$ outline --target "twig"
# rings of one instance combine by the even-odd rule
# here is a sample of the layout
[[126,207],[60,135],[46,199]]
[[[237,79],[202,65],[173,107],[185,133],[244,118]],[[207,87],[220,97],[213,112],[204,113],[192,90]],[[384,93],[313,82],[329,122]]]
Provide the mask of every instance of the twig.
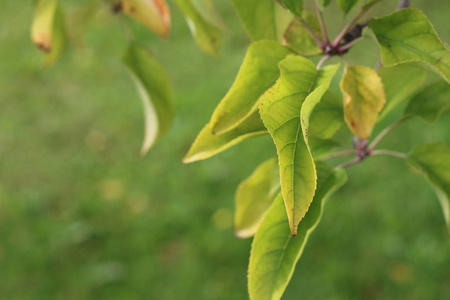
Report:
[[397,10],[398,10],[409,7],[409,0],[400,0],[398,5]]
[[408,156],[407,155],[403,153],[389,150],[373,150],[370,154],[370,156],[385,155],[392,156],[404,159]]
[[315,5],[316,9],[316,11],[319,21],[322,34],[323,37],[326,45],[330,44],[329,43],[329,40],[325,24],[322,13],[319,8],[319,6],[317,2],[317,0],[314,0]]
[[412,117],[406,117],[401,119],[387,127],[377,135],[374,139],[370,144],[368,148],[368,151],[372,151],[377,145],[387,134],[400,125],[407,120],[411,118]]
[[331,55],[328,54],[324,56],[318,63],[316,69],[319,70],[320,70],[323,65],[327,60],[331,58]]
[[362,160],[358,157],[356,158],[354,158],[354,159],[341,164],[335,167],[335,170],[343,169],[356,164],[360,163]]
[[356,151],[352,150],[347,150],[343,151],[332,153],[323,157],[322,156],[322,160],[327,160],[339,157],[348,156],[356,155]]
[[340,53],[341,52],[345,52],[346,51],[360,41],[365,39],[365,37],[360,37],[346,44],[339,48]]

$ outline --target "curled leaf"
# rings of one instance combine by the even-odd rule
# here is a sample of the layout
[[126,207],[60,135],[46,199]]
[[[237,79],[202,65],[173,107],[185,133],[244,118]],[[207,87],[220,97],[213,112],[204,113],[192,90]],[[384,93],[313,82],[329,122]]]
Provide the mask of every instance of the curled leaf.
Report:
[[171,95],[170,82],[167,74],[164,68],[148,50],[136,43],[131,43],[128,48],[123,57],[123,61],[127,67],[132,78],[135,83],[142,100],[144,110],[145,122],[145,136],[143,145],[140,154],[144,155],[163,134],[169,129],[173,119],[174,110],[171,100]]

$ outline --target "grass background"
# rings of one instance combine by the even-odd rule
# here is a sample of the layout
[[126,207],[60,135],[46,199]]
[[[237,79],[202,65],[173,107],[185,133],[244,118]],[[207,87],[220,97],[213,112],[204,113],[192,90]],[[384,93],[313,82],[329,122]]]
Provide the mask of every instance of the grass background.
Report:
[[[173,28],[169,41],[164,42],[138,24],[126,19],[121,22],[105,8],[97,15],[88,28],[86,50],[69,50],[52,69],[42,69],[42,58],[29,39],[33,1],[2,0],[0,7],[0,299],[247,299],[246,272],[251,241],[234,238],[232,225],[234,192],[238,183],[249,175],[258,164],[276,153],[269,137],[258,138],[244,143],[208,160],[185,166],[180,162],[189,146],[233,81],[249,42],[229,1],[216,1],[229,28],[218,59],[210,58],[198,50],[179,11],[172,4]],[[328,203],[321,223],[310,239],[283,299],[450,299],[450,242],[437,198],[420,174],[396,158],[376,157],[348,170],[350,180]],[[129,24],[137,40],[149,46],[166,67],[172,79],[177,113],[174,124],[169,132],[145,158],[138,156],[144,127],[140,100],[120,60],[127,43],[122,23]],[[417,120],[404,124],[383,141],[382,147],[406,152],[419,143],[439,140],[450,144],[450,118],[446,115],[433,127]],[[448,6],[445,0],[433,1],[411,1],[427,14],[443,40],[449,42]],[[348,56],[351,63],[376,64],[379,50],[371,39],[360,43]],[[332,33],[342,25],[342,17],[334,5],[325,13]],[[391,11],[396,1],[385,1],[372,14]],[[62,1],[67,11],[82,1]],[[339,134],[346,144],[352,141],[344,128]]]

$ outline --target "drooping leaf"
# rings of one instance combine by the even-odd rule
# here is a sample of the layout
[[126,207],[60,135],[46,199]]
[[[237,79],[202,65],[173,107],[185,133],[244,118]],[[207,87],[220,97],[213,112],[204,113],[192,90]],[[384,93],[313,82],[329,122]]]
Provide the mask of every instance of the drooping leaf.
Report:
[[[318,55],[322,53],[322,51],[314,39],[309,32],[304,26],[298,19],[294,19],[290,24],[286,30],[284,34],[284,38],[286,45],[294,50],[304,56],[311,56]],[[306,11],[303,11],[302,16],[305,21],[316,34],[320,38],[322,38],[322,32],[321,34],[320,24],[317,16]]]
[[324,95],[321,100],[314,109],[311,116],[310,122],[309,136],[314,137],[325,139],[329,139],[334,135],[344,122],[343,111],[343,106],[342,99],[335,93],[330,90],[328,90]]
[[396,108],[412,95],[421,85],[425,79],[426,71],[425,69],[415,63],[406,63],[402,64],[389,67],[382,67],[378,70],[378,74],[382,80],[386,95],[386,104],[381,112],[377,121],[379,122],[392,112]]
[[183,13],[185,17],[192,34],[194,37],[199,48],[206,53],[212,56],[217,56],[222,40],[222,21],[218,20],[218,14],[211,0],[175,0],[178,6]]
[[280,41],[280,38],[284,29],[285,20],[290,20],[289,14],[272,0],[231,0],[246,30],[252,41],[265,40],[269,40]]
[[79,48],[85,48],[85,36],[86,30],[91,20],[95,15],[98,10],[98,3],[94,2],[90,2],[92,3],[77,6],[67,17],[67,31],[69,42]]
[[31,29],[31,36],[32,40],[42,51],[47,52],[51,51],[52,47],[54,21],[57,5],[58,7],[58,0],[39,0],[36,5],[35,10],[34,16]]
[[258,108],[255,104],[261,95],[268,89],[275,84],[276,80],[279,76],[279,72],[278,63],[288,55],[293,53],[289,49],[274,41],[259,41],[251,44],[248,49],[247,53],[239,72],[231,88],[226,95],[221,101],[213,114],[210,123],[214,134],[221,134],[237,126]]
[[164,68],[156,58],[145,48],[136,43],[131,43],[128,48],[123,57],[123,61],[127,67],[141,97],[143,105],[145,120],[145,139],[140,153],[144,155],[153,145],[170,127],[173,119],[174,109],[171,100],[171,90],[169,78]]
[[379,113],[385,104],[386,100],[383,84],[380,77],[373,69],[363,66],[356,65],[346,67],[340,86],[343,96],[345,121],[350,129],[358,138],[363,139],[369,138],[372,129],[377,119]]
[[338,7],[339,7],[341,11],[342,11],[346,14],[350,12],[350,10],[361,0],[337,0]]
[[427,18],[421,11],[411,8],[406,8],[393,13],[385,17],[372,19],[369,24],[377,39],[381,52],[382,63],[386,66],[391,66],[400,63],[412,61],[422,61],[427,63],[434,67],[433,69],[442,75],[448,81],[450,81],[450,52],[446,49],[437,35],[432,25]]
[[143,24],[148,28],[162,37],[167,39],[170,29],[171,21],[169,8],[165,1],[166,0],[122,0],[122,4],[123,10],[126,14],[132,17]]
[[183,162],[188,163],[209,158],[237,144],[246,139],[267,133],[267,131],[262,122],[257,112],[255,112],[248,118],[238,126],[227,132],[219,135],[212,134],[211,126],[209,122],[201,131],[192,145],[186,156],[184,157]]
[[279,63],[281,75],[276,84],[263,95],[260,107],[260,114],[265,126],[269,131],[276,145],[278,152],[282,192],[286,207],[292,234],[296,235],[298,224],[306,213],[313,198],[316,186],[316,174],[314,164],[307,143],[309,117],[314,107],[318,102],[327,88],[337,69],[338,65],[326,66],[318,71],[312,62],[305,58],[297,56],[287,58]]
[[289,231],[289,224],[286,218],[284,205],[281,193],[279,194],[270,208],[259,227],[252,244],[248,275],[248,283],[250,299],[255,300],[273,300],[280,299],[293,274],[295,266],[302,253],[309,236],[315,228],[320,220],[325,202],[329,195],[343,185],[347,179],[346,173],[343,170],[335,171],[325,164],[320,162],[317,164],[318,180],[318,187],[314,200],[309,209],[305,217],[300,224],[298,230],[298,236],[294,238]]
[[44,65],[48,67],[52,66],[61,56],[66,46],[67,38],[65,20],[64,14],[59,4],[55,12],[52,37],[51,49],[44,54]]
[[408,161],[424,173],[431,184],[434,188],[443,210],[444,215],[448,231],[450,234],[450,148],[448,145],[438,142],[425,144],[419,146],[412,150],[408,157]]
[[276,156],[264,162],[246,179],[240,184],[237,190],[235,200],[235,233],[238,237],[245,238],[250,237],[254,235],[265,214],[273,202],[274,199],[280,188],[280,183],[278,166],[278,162]]
[[[342,148],[342,146],[337,142],[331,139],[327,139],[319,138],[313,136],[309,136],[308,140],[310,149],[314,160],[319,159],[322,157]],[[312,125],[309,126],[312,128]]]
[[295,16],[300,17],[302,16],[303,6],[303,0],[277,0],[275,1],[281,4],[281,5],[287,9]]
[[435,123],[443,112],[450,110],[450,85],[443,81],[439,81],[425,87],[421,91],[414,95],[407,107],[404,114],[405,117],[412,116],[417,116],[429,123]]

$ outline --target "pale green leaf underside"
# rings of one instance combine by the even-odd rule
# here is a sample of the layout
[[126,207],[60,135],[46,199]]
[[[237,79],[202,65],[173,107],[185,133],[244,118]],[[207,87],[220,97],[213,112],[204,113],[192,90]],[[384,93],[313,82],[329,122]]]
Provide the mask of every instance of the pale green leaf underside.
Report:
[[248,273],[248,284],[250,299],[255,300],[273,300],[280,299],[293,274],[295,266],[301,255],[310,234],[314,230],[321,218],[323,207],[327,197],[334,191],[344,184],[347,179],[346,173],[342,170],[334,172],[328,165],[319,162],[317,165],[318,179],[318,187],[315,198],[308,211],[298,228],[298,236],[294,238],[290,233],[288,220],[286,220],[285,209],[281,192],[277,197],[264,218],[253,240]]
[[272,136],[278,152],[282,192],[292,233],[296,234],[298,224],[305,214],[313,198],[316,186],[316,174],[314,164],[307,143],[307,133],[310,113],[328,87],[331,80],[337,70],[338,65],[327,66],[318,71],[313,63],[305,58],[297,56],[287,58],[279,63],[281,76],[275,85],[265,93],[261,100],[260,109],[260,114],[264,124]]
[[364,66],[355,65],[346,67],[343,77],[340,83],[340,87],[343,95],[344,109],[344,115],[345,121],[350,129],[358,138],[363,139],[369,138],[373,127],[381,110],[386,102],[386,98],[382,81],[376,72],[372,69]]
[[450,110],[450,85],[446,82],[440,81],[429,85],[424,88],[412,98],[405,111],[404,117],[413,116],[417,116],[429,123],[435,123],[443,112]]
[[444,46],[438,37],[433,27],[427,18],[421,11],[411,8],[403,9],[385,17],[372,19],[369,24],[377,39],[381,50],[381,57],[384,65],[388,66],[411,61],[422,61],[427,63],[434,67],[433,69],[442,75],[448,81],[450,81],[450,53]]
[[267,40],[280,41],[280,38],[284,30],[284,26],[286,20],[290,20],[289,14],[272,0],[231,0],[246,30],[252,41]]
[[192,145],[186,156],[184,157],[183,162],[188,163],[209,158],[237,144],[246,139],[267,133],[267,131],[262,122],[257,112],[255,112],[248,118],[238,126],[231,130],[223,134],[217,135],[212,134],[210,122],[201,131]]
[[276,80],[279,76],[279,72],[278,63],[287,56],[293,53],[292,51],[278,43],[273,41],[258,41],[250,45],[239,72],[232,86],[226,95],[221,101],[213,113],[210,123],[214,134],[221,134],[233,128],[238,125],[256,110],[255,104],[263,93],[268,89],[275,84]]
[[[204,14],[209,12],[207,11],[200,11],[194,3],[194,0],[175,0],[186,19],[187,23],[196,42],[200,49],[206,53],[213,56],[218,56],[218,54],[222,39],[222,31],[220,27],[214,23],[210,22],[211,17],[205,18]],[[211,7],[208,5],[209,9]]]
[[[312,56],[321,54],[322,50],[318,46],[316,42],[309,32],[299,20],[294,19],[289,25],[284,34],[284,40],[286,45],[304,56]],[[322,38],[322,32],[321,34],[320,24],[317,16],[306,11],[303,11],[302,16],[305,21],[314,31],[316,35],[320,38]]]
[[254,235],[265,214],[273,202],[280,189],[279,171],[278,166],[278,161],[276,157],[274,157],[260,164],[252,174],[240,184],[237,190],[235,200],[235,233],[238,237],[245,238],[250,237]]
[[450,147],[444,143],[436,142],[435,143],[425,144],[419,146],[412,150],[408,157],[408,161],[422,171],[434,188],[442,207],[448,230],[450,234]]
[[171,99],[171,91],[169,78],[164,68],[148,50],[136,43],[131,43],[123,56],[123,61],[127,67],[140,95],[143,104],[145,120],[145,137],[141,152],[144,155],[152,146],[170,127],[173,119],[174,111]]
[[416,62],[414,63],[406,63],[397,65],[390,67],[383,67],[378,70],[378,74],[382,80],[386,95],[386,104],[379,116],[377,122],[379,122],[394,111],[398,107],[416,91],[420,88],[425,79],[427,71]]

